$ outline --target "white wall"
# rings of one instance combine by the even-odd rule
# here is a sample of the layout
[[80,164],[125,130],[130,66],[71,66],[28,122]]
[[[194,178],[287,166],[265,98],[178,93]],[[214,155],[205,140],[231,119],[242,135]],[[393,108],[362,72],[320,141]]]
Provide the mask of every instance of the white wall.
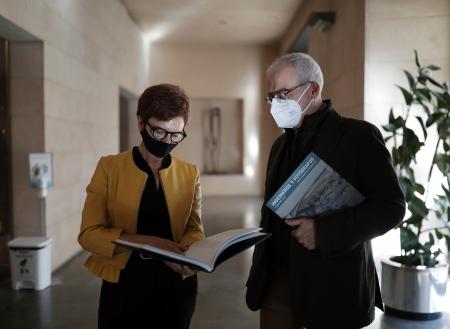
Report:
[[[118,0],[89,0],[66,1],[40,0],[31,1],[17,0],[1,0],[0,5],[0,15],[32,34],[43,42],[44,124],[44,147],[41,151],[52,152],[54,156],[54,176],[55,186],[50,190],[47,202],[47,234],[54,239],[53,258],[53,268],[58,267],[79,250],[77,240],[86,185],[89,181],[99,157],[106,154],[117,153],[119,145],[119,86],[137,95],[147,86],[148,76],[148,45],[144,44],[141,33],[129,17],[125,9]],[[39,214],[30,212],[14,228],[14,235],[30,235],[27,224],[37,222]],[[24,130],[23,138],[32,140],[33,136]],[[23,185],[28,182],[24,178]]]
[[[205,175],[201,176],[203,195],[259,195],[263,192],[264,173],[271,144],[279,131],[274,124],[264,100],[265,94],[265,79],[264,72],[267,66],[273,58],[273,52],[270,48],[251,46],[228,46],[177,45],[157,44],[152,46],[150,57],[151,61],[150,67],[152,84],[167,82],[179,85],[187,92],[188,96],[198,98],[238,98],[243,100],[244,152],[244,175],[233,175],[217,176]],[[197,148],[203,146],[190,143],[189,138],[184,141],[184,148],[188,147]],[[188,136],[192,130],[201,128],[191,125],[186,128]],[[174,154],[178,155],[175,148]]]

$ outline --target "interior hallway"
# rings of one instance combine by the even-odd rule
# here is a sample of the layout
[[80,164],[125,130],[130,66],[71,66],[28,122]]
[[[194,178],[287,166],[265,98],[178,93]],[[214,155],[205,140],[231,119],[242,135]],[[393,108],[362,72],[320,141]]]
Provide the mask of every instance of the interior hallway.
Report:
[[[11,290],[9,280],[0,283],[0,328],[5,329],[33,328],[38,329],[96,329],[97,315],[96,311],[100,285],[100,281],[84,269],[83,263],[88,254],[82,252],[54,273],[52,286],[40,292],[22,290],[18,291]],[[191,329],[217,329],[234,328],[259,329],[259,314],[248,310],[244,302],[245,284],[250,264],[251,251],[247,251],[222,264],[213,274],[199,273],[199,293],[196,311],[191,324]],[[204,197],[203,216],[207,236],[224,230],[246,226],[256,226],[257,224],[261,199],[250,197]],[[445,314],[442,319],[425,322],[415,322],[397,319],[377,312],[376,320],[367,329],[450,329],[450,314]]]

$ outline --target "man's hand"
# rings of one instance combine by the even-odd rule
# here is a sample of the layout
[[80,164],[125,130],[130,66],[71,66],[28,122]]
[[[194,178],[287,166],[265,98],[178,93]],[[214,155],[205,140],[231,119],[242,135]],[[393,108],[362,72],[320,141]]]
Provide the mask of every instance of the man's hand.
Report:
[[285,220],[285,223],[292,227],[291,235],[302,245],[308,250],[312,250],[316,249],[315,232],[315,227],[314,220],[310,218],[301,218],[297,219],[293,219]]

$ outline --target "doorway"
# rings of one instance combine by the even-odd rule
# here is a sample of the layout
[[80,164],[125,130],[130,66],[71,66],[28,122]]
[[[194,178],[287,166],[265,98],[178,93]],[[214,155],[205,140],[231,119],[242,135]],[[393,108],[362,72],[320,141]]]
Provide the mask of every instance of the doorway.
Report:
[[138,98],[132,93],[121,87],[119,90],[119,148],[121,153],[139,144],[140,140],[140,136],[138,132],[137,125],[137,120],[136,113]]
[[9,251],[7,247],[7,243],[11,237],[11,144],[10,121],[10,114],[8,104],[8,88],[9,72],[8,65],[9,61],[8,56],[8,42],[4,39],[0,38],[0,279],[3,279],[9,275]]

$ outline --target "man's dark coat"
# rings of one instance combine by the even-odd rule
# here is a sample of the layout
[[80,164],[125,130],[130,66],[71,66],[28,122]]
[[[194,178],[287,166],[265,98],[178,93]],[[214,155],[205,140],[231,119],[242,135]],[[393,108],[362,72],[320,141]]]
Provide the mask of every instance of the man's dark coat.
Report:
[[[370,240],[388,231],[402,220],[405,212],[405,201],[392,165],[390,156],[379,130],[369,122],[341,117],[333,108],[330,102],[326,102],[330,113],[325,117],[312,150],[333,168],[365,196],[365,201],[356,207],[343,210],[315,219],[317,250],[309,251],[292,238],[290,244],[288,267],[290,301],[295,314],[300,322],[308,328],[357,328],[365,326],[374,320],[374,306],[383,309],[379,285],[373,258]],[[253,261],[247,285],[247,305],[252,310],[259,310],[268,283],[269,271],[267,244],[263,242],[255,247]],[[272,196],[267,191],[274,191],[277,162],[286,148],[286,134],[282,134],[273,144],[269,159],[266,177],[266,189],[265,202]],[[263,205],[262,210],[261,227],[267,231],[270,210]]]

